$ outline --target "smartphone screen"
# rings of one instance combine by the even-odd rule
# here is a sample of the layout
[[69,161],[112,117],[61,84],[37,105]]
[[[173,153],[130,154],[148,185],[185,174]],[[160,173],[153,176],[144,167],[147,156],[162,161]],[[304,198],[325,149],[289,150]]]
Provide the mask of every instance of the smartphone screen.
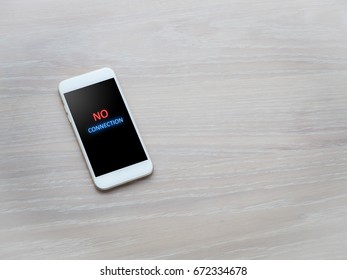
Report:
[[114,78],[68,92],[64,94],[67,103],[93,170],[95,177],[100,176],[131,165],[147,160],[147,157],[119,90]]

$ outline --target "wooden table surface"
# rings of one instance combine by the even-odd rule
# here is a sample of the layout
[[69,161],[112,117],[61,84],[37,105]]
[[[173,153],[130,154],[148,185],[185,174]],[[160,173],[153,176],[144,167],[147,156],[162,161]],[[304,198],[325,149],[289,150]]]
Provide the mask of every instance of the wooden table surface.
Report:
[[[0,158],[0,259],[347,259],[347,2],[343,0],[274,0],[206,1],[196,0],[174,1],[96,1],[86,0],[72,1],[15,0],[2,1],[0,15],[0,111],[1,115]],[[106,66],[113,68],[119,79],[155,166],[153,176],[107,192],[99,192],[94,187],[60,100],[56,86],[61,80]]]

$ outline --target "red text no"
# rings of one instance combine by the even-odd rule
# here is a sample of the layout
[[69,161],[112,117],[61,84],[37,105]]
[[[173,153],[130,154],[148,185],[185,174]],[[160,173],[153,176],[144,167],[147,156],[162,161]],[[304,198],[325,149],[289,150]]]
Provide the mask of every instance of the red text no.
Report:
[[100,111],[92,114],[92,115],[94,119],[94,121],[101,120],[102,118],[104,119],[108,117],[108,111],[105,109],[104,109]]

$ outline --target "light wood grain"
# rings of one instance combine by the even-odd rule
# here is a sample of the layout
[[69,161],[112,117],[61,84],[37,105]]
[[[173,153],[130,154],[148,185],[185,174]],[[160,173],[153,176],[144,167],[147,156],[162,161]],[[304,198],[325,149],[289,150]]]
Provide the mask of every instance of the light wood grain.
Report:
[[[0,111],[1,115],[0,158],[0,259],[288,259],[347,259],[347,2],[340,0],[187,1],[72,1],[14,0],[1,2],[0,19]],[[155,173],[150,177],[106,193],[98,192],[93,185],[58,96],[57,85],[63,79],[105,66],[113,68],[117,74],[155,166]]]

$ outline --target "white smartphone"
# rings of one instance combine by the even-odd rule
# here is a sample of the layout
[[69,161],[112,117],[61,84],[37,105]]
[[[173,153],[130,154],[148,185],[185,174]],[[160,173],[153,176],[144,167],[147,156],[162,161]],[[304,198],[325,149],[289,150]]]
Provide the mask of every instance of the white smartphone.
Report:
[[67,114],[94,182],[99,189],[105,190],[151,174],[153,170],[153,165],[129,109],[114,72],[108,68],[104,68],[68,79],[59,83],[59,91]]

